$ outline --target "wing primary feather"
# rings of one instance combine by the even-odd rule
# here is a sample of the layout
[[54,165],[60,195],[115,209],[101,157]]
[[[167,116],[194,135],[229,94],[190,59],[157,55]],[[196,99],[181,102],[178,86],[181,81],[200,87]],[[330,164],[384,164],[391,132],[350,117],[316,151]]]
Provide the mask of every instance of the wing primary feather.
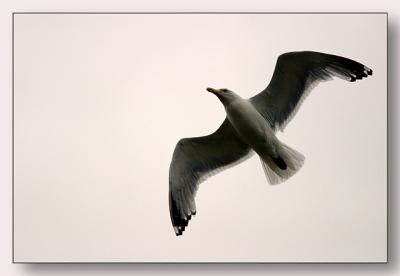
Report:
[[251,150],[237,135],[235,131],[226,118],[225,120],[217,131],[212,134],[203,137],[185,138],[179,140],[175,148],[170,166],[169,179],[169,202],[170,214],[172,225],[177,236],[182,235],[186,228],[190,219],[196,214],[195,196],[199,185],[207,178],[225,169],[235,165],[244,160],[246,156],[250,154]]
[[250,99],[255,108],[264,116],[274,130],[283,130],[297,112],[302,103],[307,96],[316,85],[321,82],[331,80],[333,76],[352,82],[365,78],[373,73],[371,69],[364,65],[356,61],[344,57],[317,52],[306,51],[302,52],[292,52],[283,54],[278,57],[274,72],[271,80],[268,86],[260,93]]

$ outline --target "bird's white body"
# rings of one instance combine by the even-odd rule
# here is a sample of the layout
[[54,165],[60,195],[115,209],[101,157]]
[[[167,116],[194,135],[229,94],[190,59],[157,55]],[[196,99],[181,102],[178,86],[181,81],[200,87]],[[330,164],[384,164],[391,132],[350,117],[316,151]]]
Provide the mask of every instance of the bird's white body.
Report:
[[280,144],[273,131],[265,119],[248,100],[244,99],[237,95],[236,94],[232,100],[225,104],[225,108],[228,119],[242,140],[245,142],[255,151],[261,156],[270,155],[268,156],[277,157],[277,150]]
[[304,156],[300,153],[291,148],[278,140],[273,130],[270,126],[268,121],[260,114],[250,101],[242,98],[232,91],[226,89],[222,90],[216,90],[210,89],[220,100],[223,104],[229,121],[235,130],[238,136],[260,156],[264,171],[270,184],[278,184],[286,180],[296,173],[302,167],[304,160]]

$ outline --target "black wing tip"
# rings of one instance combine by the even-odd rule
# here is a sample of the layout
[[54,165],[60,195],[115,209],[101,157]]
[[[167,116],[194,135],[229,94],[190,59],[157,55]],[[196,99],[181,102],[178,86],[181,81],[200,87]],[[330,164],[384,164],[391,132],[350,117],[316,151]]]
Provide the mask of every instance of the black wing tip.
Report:
[[360,80],[367,77],[372,75],[374,71],[366,66],[362,65],[362,68],[353,71],[351,76],[350,77],[349,81],[351,82],[355,82],[356,80]]
[[179,219],[179,224],[175,224],[173,225],[176,237],[177,236],[181,236],[185,230],[185,229],[188,225],[189,221],[191,220],[192,216],[196,215],[196,211],[191,211],[191,214],[189,215],[184,219]]
[[173,198],[171,193],[170,192],[169,199],[170,215],[171,217],[172,225],[174,229],[176,236],[178,236],[182,235],[186,228],[193,215],[196,215],[196,210],[194,206],[193,209],[186,209],[186,211],[180,211],[180,208],[178,208],[177,203]]
[[368,76],[372,75],[373,74],[373,70],[367,67],[368,66],[363,66],[364,71],[363,72],[363,76],[367,77]]

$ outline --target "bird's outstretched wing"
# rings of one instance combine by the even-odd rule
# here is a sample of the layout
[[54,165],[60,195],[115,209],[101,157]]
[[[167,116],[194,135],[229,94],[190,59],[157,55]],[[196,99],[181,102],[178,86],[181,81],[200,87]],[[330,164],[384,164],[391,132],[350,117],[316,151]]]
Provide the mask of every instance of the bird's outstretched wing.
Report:
[[275,69],[271,80],[267,88],[257,95],[251,98],[250,100],[256,108],[266,119],[274,130],[283,130],[289,121],[293,118],[302,102],[311,90],[321,81],[326,81],[331,79],[335,76],[343,79],[352,82],[372,74],[372,70],[362,64],[350,59],[339,56],[308,51],[302,52],[291,52],[280,55],[277,61]]
[[191,218],[196,212],[195,202],[194,198],[199,184],[208,177],[224,169],[235,165],[251,156],[252,150],[245,143],[240,140],[235,131],[227,119],[225,120],[218,130],[207,136],[181,139],[177,144],[174,151],[169,173],[169,206],[171,219],[176,235],[181,235]]

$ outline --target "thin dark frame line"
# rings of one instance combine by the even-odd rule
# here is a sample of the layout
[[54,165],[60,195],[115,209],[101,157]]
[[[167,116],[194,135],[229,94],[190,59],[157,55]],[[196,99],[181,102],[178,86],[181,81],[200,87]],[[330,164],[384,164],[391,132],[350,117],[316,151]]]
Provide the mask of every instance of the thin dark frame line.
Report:
[[[389,137],[388,133],[389,129],[389,76],[388,72],[389,68],[389,61],[388,57],[389,53],[389,46],[388,29],[389,27],[388,12],[12,12],[12,263],[15,264],[217,264],[275,264],[346,264],[362,264],[366,265],[371,264],[379,264],[383,265],[389,263],[389,164],[389,153],[388,149],[389,145]],[[15,124],[14,117],[14,14],[86,14],[103,14],[107,15],[114,14],[152,14],[156,15],[163,14],[261,14],[307,14],[311,15],[322,14],[346,14],[350,15],[363,14],[386,14],[386,62],[387,66],[386,85],[386,92],[387,98],[386,107],[387,111],[386,116],[387,127],[386,132],[387,139],[386,150],[387,163],[386,164],[386,184],[387,192],[386,196],[387,210],[386,209],[387,216],[386,220],[387,224],[386,249],[386,261],[378,262],[322,262],[170,262],[166,261],[156,262],[119,262],[121,261],[113,262],[85,262],[87,261],[79,262],[33,262],[15,261],[15,251],[14,244],[15,240],[14,229],[14,159],[14,122]]]
[[12,15],[12,260],[13,264],[15,262],[14,253],[14,201],[14,12]]
[[389,33],[388,29],[389,27],[389,23],[388,14],[386,14],[386,24],[387,26],[386,33],[386,86],[387,97],[386,106],[387,111],[386,118],[386,124],[387,122],[386,129],[386,136],[387,134],[386,141],[386,183],[387,181],[386,186],[387,191],[386,196],[386,211],[387,215],[386,220],[386,228],[387,226],[386,233],[386,260],[388,264],[389,262],[389,251],[390,253],[389,247],[390,243],[389,242],[389,190],[389,57],[388,59],[389,51]]
[[387,14],[389,13],[386,11],[358,12],[339,12],[341,11],[333,12],[276,12],[233,12],[235,11],[229,12],[225,11],[217,12],[163,12],[150,12],[152,11],[146,12],[89,12],[83,11],[73,12],[34,12],[30,11],[28,12],[21,11],[13,12],[11,13],[15,14],[106,14],[104,15],[113,14],[152,14],[156,15],[161,14],[261,14],[259,15],[268,14],[325,14],[350,14],[348,15],[355,14]]

